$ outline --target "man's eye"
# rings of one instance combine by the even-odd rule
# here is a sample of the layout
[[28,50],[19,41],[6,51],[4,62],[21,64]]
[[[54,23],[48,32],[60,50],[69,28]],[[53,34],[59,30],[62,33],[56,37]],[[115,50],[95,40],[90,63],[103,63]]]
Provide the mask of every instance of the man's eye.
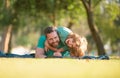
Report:
[[57,38],[56,36],[55,38]]

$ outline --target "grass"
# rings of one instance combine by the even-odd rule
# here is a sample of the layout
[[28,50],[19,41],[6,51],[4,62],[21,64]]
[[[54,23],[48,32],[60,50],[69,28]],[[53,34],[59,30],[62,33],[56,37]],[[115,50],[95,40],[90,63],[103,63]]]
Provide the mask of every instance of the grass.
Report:
[[0,78],[120,78],[120,59],[118,60],[112,59],[114,60],[87,60],[69,59],[62,59],[58,58],[50,59],[43,59],[25,58],[0,58]]

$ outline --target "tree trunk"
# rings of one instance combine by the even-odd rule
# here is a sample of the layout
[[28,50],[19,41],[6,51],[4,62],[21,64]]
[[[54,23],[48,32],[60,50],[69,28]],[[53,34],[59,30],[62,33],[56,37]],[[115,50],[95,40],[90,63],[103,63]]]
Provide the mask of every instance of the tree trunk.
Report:
[[105,55],[105,52],[103,44],[97,30],[96,31],[95,26],[93,18],[93,11],[91,5],[91,0],[88,1],[88,4],[86,0],[82,0],[83,3],[87,13],[87,19],[90,30],[92,34],[94,40],[95,40],[98,51],[98,55]]
[[72,29],[73,23],[74,22],[70,21],[67,27],[70,29]]
[[7,51],[10,51],[11,44],[9,43],[11,43],[12,31],[12,25],[7,26],[7,29],[5,30],[4,39],[3,37],[4,41],[4,47],[3,51],[7,53],[9,52]]
[[93,22],[93,14],[90,10],[90,12],[87,12],[87,17],[90,30],[94,39],[95,40],[98,51],[98,55],[105,55],[105,52],[103,44],[99,35],[96,29],[95,30],[95,26]]
[[53,26],[56,27],[57,25],[56,19],[56,15],[57,9],[56,10],[57,7],[56,0],[54,0],[52,11],[52,18]]
[[[3,31],[2,41],[2,45],[1,43],[2,47],[2,52],[3,50],[6,54],[9,50],[10,52],[10,46],[11,48],[10,44],[11,46],[10,41],[11,43],[11,38],[12,34],[11,36],[12,32],[12,23],[11,25],[10,23],[6,25],[5,28],[4,33]],[[4,0],[4,5],[6,12],[9,12],[10,10],[10,0]],[[11,20],[13,19],[9,18],[7,19],[11,19]]]
[[53,21],[52,19],[53,23],[53,26],[57,26],[56,19],[56,15],[54,11],[53,14]]
[[12,33],[12,25],[8,25],[10,26],[6,26],[2,35],[1,44],[0,48],[1,50],[2,51],[6,53],[10,52],[11,47],[11,43]]
[[[5,38],[4,40],[5,36],[5,32],[3,32],[1,36],[0,47],[0,51],[4,51],[4,46]],[[4,30],[4,29],[3,28],[3,30]]]

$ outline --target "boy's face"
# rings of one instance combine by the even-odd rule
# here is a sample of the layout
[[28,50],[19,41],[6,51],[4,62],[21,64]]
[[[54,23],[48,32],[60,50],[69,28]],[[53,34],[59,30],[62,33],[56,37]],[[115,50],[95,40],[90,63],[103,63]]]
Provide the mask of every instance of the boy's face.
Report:
[[72,39],[74,38],[68,38],[67,40],[66,38],[66,43],[69,48],[76,48],[74,49],[78,48],[79,45]]
[[58,43],[60,42],[59,37],[56,31],[55,31],[53,32],[52,32],[46,35],[47,37],[48,44],[52,46],[52,47],[56,47],[60,44]]

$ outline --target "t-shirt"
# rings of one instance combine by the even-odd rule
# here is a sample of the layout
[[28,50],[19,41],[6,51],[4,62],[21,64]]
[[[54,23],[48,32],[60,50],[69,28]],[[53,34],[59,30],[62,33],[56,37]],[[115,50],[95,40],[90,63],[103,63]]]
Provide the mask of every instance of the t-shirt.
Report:
[[61,42],[64,46],[63,45],[64,50],[68,50],[68,48],[65,42],[65,41],[70,33],[72,33],[72,31],[66,27],[59,26],[58,28],[57,26],[57,31],[59,35],[59,37],[61,41]]

